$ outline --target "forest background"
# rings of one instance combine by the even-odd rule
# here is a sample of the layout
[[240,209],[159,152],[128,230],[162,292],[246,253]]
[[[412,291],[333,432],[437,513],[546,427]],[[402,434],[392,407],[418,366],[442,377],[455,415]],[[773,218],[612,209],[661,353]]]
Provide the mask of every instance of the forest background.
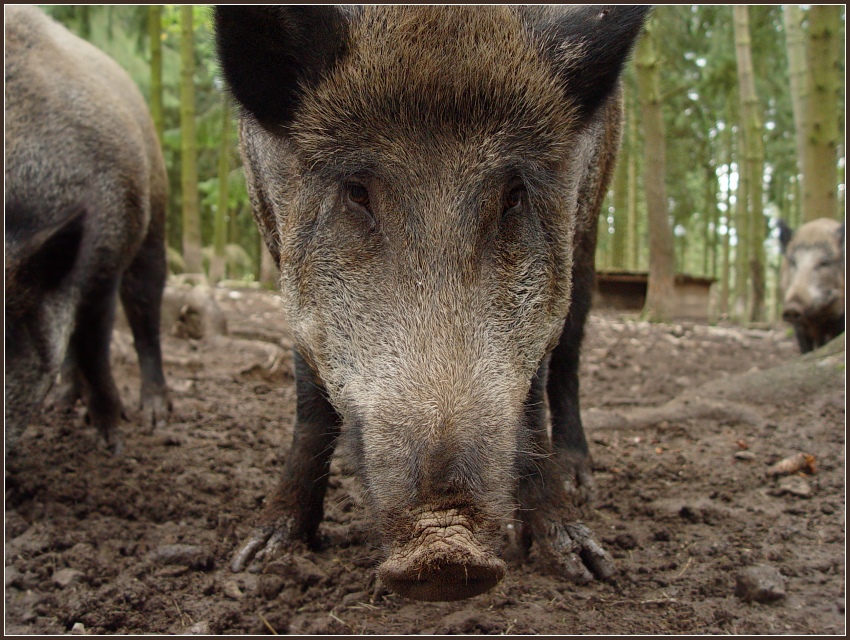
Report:
[[[649,271],[649,288],[643,317],[665,321],[675,273],[715,279],[716,317],[747,323],[777,321],[780,306],[778,220],[783,219],[793,227],[821,216],[845,220],[845,5],[722,6],[685,5],[656,7],[624,75],[624,94],[627,115],[618,166],[602,212],[596,261],[599,271]],[[276,273],[253,220],[238,151],[235,113],[226,93],[215,55],[211,8],[206,5],[82,5],[41,7],[70,30],[110,55],[129,72],[147,99],[158,131],[169,175],[167,238],[170,272],[204,273],[212,283],[227,279],[273,287]]]

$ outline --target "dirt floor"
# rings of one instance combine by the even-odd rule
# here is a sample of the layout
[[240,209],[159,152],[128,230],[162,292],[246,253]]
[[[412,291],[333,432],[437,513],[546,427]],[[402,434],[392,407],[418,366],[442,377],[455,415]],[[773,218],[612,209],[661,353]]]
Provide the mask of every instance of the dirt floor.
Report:
[[[64,633],[370,634],[461,633],[506,634],[845,634],[845,397],[843,388],[767,405],[754,396],[749,404],[766,419],[751,423],[710,418],[658,423],[638,428],[588,428],[597,487],[595,501],[585,509],[584,520],[613,556],[618,569],[617,584],[573,585],[549,574],[534,553],[523,566],[511,566],[505,579],[487,594],[453,603],[421,603],[375,589],[374,566],[380,556],[355,481],[334,465],[321,533],[322,547],[272,565],[274,573],[231,573],[229,560],[253,527],[264,499],[276,483],[289,442],[294,412],[294,391],[286,327],[275,295],[255,290],[216,289],[215,295],[228,321],[229,335],[199,340],[167,336],[163,346],[174,409],[168,429],[147,436],[137,433],[138,371],[129,332],[116,328],[113,345],[114,371],[131,421],[123,423],[127,453],[118,459],[105,454],[79,406],[73,414],[48,413],[29,429],[5,467],[5,633]],[[700,384],[726,376],[783,364],[799,354],[785,328],[763,331],[695,324],[651,325],[610,312],[591,315],[582,356],[582,409],[624,410],[659,405]],[[815,456],[816,473],[771,477],[768,466],[797,452]]]

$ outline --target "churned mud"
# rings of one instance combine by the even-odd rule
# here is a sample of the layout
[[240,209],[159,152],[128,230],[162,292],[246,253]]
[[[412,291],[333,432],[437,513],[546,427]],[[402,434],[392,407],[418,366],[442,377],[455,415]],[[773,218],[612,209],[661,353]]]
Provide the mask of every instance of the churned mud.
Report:
[[[319,550],[303,550],[268,566],[266,574],[231,573],[229,560],[252,528],[265,497],[275,485],[288,444],[295,410],[287,329],[274,293],[219,289],[214,292],[228,323],[229,335],[193,340],[185,328],[164,338],[165,369],[175,407],[168,429],[146,436],[137,430],[138,371],[129,331],[119,326],[113,338],[113,368],[130,420],[124,424],[126,455],[113,459],[102,450],[79,405],[71,415],[48,412],[28,431],[5,467],[5,633],[241,633],[724,634],[845,634],[845,398],[843,385],[765,402],[757,393],[742,403],[751,412],[674,414],[672,420],[628,421],[626,428],[607,420],[588,430],[597,486],[595,502],[585,509],[584,520],[614,557],[618,571],[616,584],[573,585],[548,574],[534,552],[523,566],[511,565],[505,579],[487,594],[454,603],[422,603],[375,589],[374,568],[379,552],[355,482],[334,462]],[[605,312],[591,315],[582,361],[582,408],[633,415],[637,409],[660,406],[708,382],[794,360],[799,353],[785,328],[761,331],[690,324],[650,325]],[[798,454],[810,456],[800,472],[770,473],[771,465]]]

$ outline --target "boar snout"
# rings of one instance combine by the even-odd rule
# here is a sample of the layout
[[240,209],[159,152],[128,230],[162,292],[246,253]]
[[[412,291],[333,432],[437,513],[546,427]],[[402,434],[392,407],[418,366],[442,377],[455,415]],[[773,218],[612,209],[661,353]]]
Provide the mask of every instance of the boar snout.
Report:
[[801,305],[797,303],[789,302],[784,305],[782,316],[783,320],[790,323],[795,323],[802,319],[803,313],[803,309]]
[[464,599],[485,593],[498,583],[505,575],[507,565],[475,536],[475,523],[455,509],[422,513],[414,523],[411,538],[393,549],[389,557],[378,567],[378,576],[387,588],[403,596],[426,601],[451,601]]

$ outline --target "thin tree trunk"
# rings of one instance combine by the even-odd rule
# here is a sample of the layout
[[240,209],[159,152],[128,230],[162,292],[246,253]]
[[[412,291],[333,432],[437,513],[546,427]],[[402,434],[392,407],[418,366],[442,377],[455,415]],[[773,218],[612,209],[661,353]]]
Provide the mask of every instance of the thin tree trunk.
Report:
[[842,5],[812,5],[809,11],[808,66],[810,73],[810,89],[806,118],[807,140],[810,150],[810,172],[804,177],[803,188],[804,194],[803,217],[805,222],[821,217],[834,218],[839,213],[839,219],[843,219],[843,212],[838,212],[837,199],[837,178],[838,115],[837,108],[839,102],[838,89],[841,70],[838,35]]
[[731,272],[730,256],[731,250],[731,231],[733,223],[733,215],[731,199],[732,188],[731,181],[733,156],[732,151],[732,128],[726,121],[720,140],[722,156],[722,162],[726,169],[726,188],[723,196],[725,224],[725,232],[722,243],[721,289],[720,310],[721,317],[729,318],[729,311]]
[[627,91],[627,96],[631,97],[628,103],[626,145],[628,149],[627,185],[628,193],[627,205],[628,249],[628,268],[636,272],[639,268],[639,233],[637,199],[637,121],[635,115],[635,106],[631,91]]
[[740,126],[737,137],[737,148],[736,161],[738,173],[738,182],[735,195],[735,228],[736,234],[735,257],[735,276],[734,299],[732,307],[732,317],[737,321],[743,321],[746,311],[748,274],[748,236],[747,203],[748,181],[745,144],[742,128]]
[[597,220],[598,228],[597,232],[598,240],[595,258],[595,264],[598,271],[608,271],[610,264],[610,237],[608,230],[607,212],[605,209],[605,204],[603,204],[603,210]]
[[150,98],[151,114],[160,143],[162,147],[164,132],[163,88],[162,67],[162,5],[148,5],[148,23],[151,59],[151,91]]
[[709,164],[706,177],[706,210],[703,231],[704,248],[703,253],[703,275],[707,277],[716,277],[717,215],[717,184],[716,165]]
[[748,187],[745,191],[749,214],[748,219],[749,235],[748,262],[751,287],[747,317],[749,322],[762,321],[764,310],[765,286],[764,263],[764,248],[765,223],[763,215],[763,187],[764,155],[760,106],[755,90],[749,27],[749,13],[747,5],[736,5],[733,9],[741,110],[745,142],[748,183]]
[[83,5],[79,7],[80,14],[80,34],[83,39],[87,40],[91,40],[91,13],[89,5]]
[[231,113],[228,97],[223,94],[222,119],[222,129],[218,163],[218,192],[217,205],[214,223],[214,241],[213,254],[210,265],[210,280],[215,283],[224,278],[225,266],[226,221],[228,210],[228,179],[230,167],[229,157],[231,151],[229,138]]
[[[676,258],[674,262],[674,273],[688,273],[687,261],[689,250],[689,233],[690,229],[686,229],[685,233],[678,236],[674,233],[673,236]],[[674,221],[678,218],[674,209]]]
[[231,213],[228,228],[227,243],[240,244],[240,241],[238,225],[238,218],[241,213],[242,209],[240,205]]
[[627,213],[628,199],[628,149],[622,148],[618,158],[613,181],[614,231],[612,239],[611,258],[611,267],[615,270],[622,270],[626,268],[626,246],[628,239]]
[[802,13],[798,5],[783,5],[783,14],[789,70],[789,79],[793,114],[795,129],[795,140],[797,156],[798,178],[804,180],[809,171],[808,147],[806,143],[806,124],[804,120],[808,95],[808,85],[806,71],[806,54],[804,36],[802,28]]
[[107,5],[107,37],[108,41],[112,42],[114,38],[114,5]]
[[731,278],[730,252],[731,243],[730,243],[732,223],[732,214],[730,206],[730,196],[731,190],[728,186],[725,194],[726,214],[726,232],[723,237],[722,246],[721,287],[720,312],[721,317],[728,318],[729,314],[730,280]]
[[649,270],[647,294],[642,316],[649,321],[664,322],[670,319],[670,304],[674,291],[674,263],[675,259],[673,236],[668,220],[667,201],[665,186],[665,146],[663,122],[660,99],[659,57],[656,52],[654,33],[655,23],[651,20],[637,44],[635,55],[641,118],[644,129],[644,180],[649,228]]
[[278,267],[275,263],[265,243],[266,242],[260,241],[260,266],[259,281],[261,285],[267,288],[272,289],[276,288],[278,284]]
[[203,273],[201,250],[201,243],[197,164],[197,147],[195,131],[194,47],[193,28],[193,7],[185,5],[181,7],[181,124],[182,206],[183,220],[183,254],[187,273]]
[[803,224],[803,183],[799,180],[794,180],[794,208],[791,212],[791,218],[790,222],[792,230]]

